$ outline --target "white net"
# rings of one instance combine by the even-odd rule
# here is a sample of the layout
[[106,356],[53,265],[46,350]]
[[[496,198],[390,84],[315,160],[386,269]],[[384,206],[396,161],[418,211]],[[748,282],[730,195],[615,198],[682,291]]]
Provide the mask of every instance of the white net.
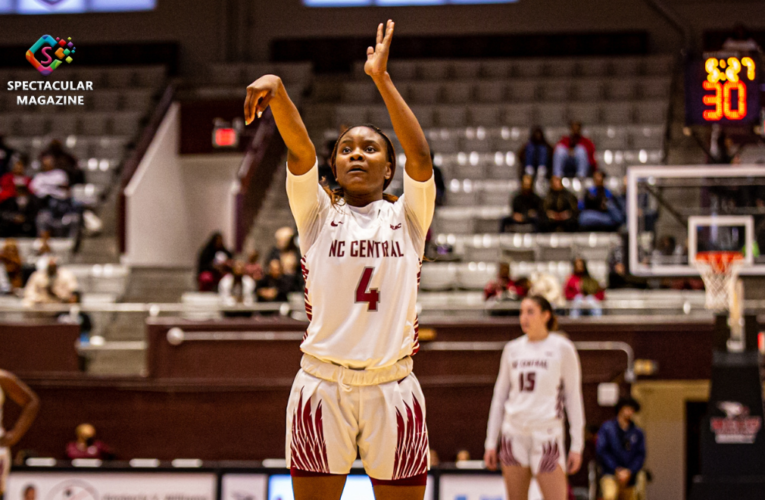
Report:
[[723,266],[719,263],[712,263],[704,261],[696,261],[695,265],[699,271],[704,282],[706,291],[706,297],[705,308],[717,311],[726,311],[736,307],[735,300],[735,288],[742,262],[738,261],[730,262]]

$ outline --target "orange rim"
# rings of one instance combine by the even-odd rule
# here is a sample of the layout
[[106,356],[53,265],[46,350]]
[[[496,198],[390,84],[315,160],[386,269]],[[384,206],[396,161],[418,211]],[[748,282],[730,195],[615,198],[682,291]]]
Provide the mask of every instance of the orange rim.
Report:
[[697,262],[708,264],[715,272],[720,273],[726,272],[733,263],[739,262],[744,260],[744,256],[741,252],[733,251],[707,251],[697,253],[695,258]]

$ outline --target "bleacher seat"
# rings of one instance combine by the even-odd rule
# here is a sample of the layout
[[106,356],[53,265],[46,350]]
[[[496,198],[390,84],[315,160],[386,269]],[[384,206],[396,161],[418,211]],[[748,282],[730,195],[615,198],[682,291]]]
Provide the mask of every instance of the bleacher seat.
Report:
[[494,81],[480,81],[476,84],[475,93],[476,100],[480,102],[491,103],[499,103],[506,100],[506,92],[507,86],[504,80],[498,80]]
[[473,80],[479,77],[481,70],[481,65],[480,61],[470,61],[459,60],[451,62],[451,76],[457,79],[468,79]]
[[456,81],[451,81],[446,84],[443,89],[443,101],[446,103],[464,105],[473,101],[473,92],[474,86],[472,82]]
[[420,289],[425,290],[450,290],[456,286],[457,280],[457,266],[454,264],[443,264],[427,263],[422,266],[420,281]]

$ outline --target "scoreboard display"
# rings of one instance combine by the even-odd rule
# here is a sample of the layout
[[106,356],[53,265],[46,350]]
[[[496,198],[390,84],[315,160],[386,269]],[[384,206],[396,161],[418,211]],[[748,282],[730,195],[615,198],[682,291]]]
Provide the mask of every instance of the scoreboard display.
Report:
[[686,124],[691,125],[708,124],[735,125],[745,125],[758,123],[761,112],[760,88],[761,60],[758,55],[747,55],[723,52],[706,54],[702,60],[693,60],[686,66]]

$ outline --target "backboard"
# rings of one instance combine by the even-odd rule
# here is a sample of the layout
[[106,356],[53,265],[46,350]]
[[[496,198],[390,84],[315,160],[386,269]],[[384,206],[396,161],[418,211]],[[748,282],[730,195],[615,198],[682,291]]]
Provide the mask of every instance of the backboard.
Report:
[[635,166],[628,169],[627,219],[629,234],[629,262],[631,274],[642,276],[699,276],[694,264],[696,252],[708,251],[741,251],[745,258],[740,275],[765,275],[765,230],[765,166],[749,165],[705,165],[701,166]]

